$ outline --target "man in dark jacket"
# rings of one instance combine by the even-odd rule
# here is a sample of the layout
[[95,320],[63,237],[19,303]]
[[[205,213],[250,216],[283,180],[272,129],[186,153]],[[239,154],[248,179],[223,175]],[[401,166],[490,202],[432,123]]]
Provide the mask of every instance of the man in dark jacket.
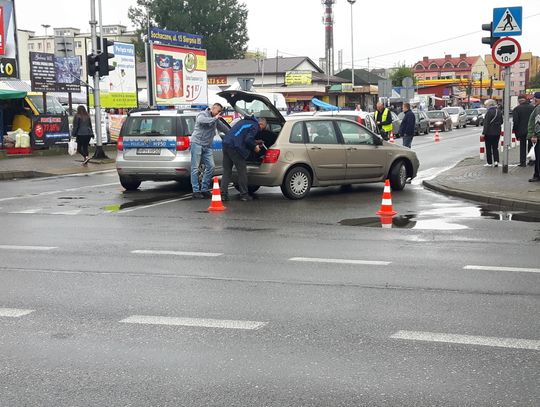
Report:
[[484,137],[487,161],[486,166],[498,167],[499,157],[499,141],[501,133],[501,127],[503,123],[503,116],[496,103],[492,98],[485,101],[485,106],[488,110],[485,115],[483,129],[482,133]]
[[221,182],[221,196],[223,201],[228,201],[228,186],[231,179],[233,164],[238,172],[238,188],[240,192],[240,201],[247,201],[251,199],[248,193],[246,160],[252,151],[259,153],[260,149],[255,140],[255,136],[259,131],[259,123],[254,116],[246,116],[245,118],[237,122],[223,138],[223,174]]
[[402,120],[399,131],[400,136],[403,138],[403,146],[406,147],[411,148],[413,138],[415,133],[415,129],[416,119],[414,113],[410,109],[410,103],[403,103],[403,111],[405,114]]
[[539,140],[540,136],[540,92],[535,92],[534,95],[535,102],[535,106],[533,111],[530,116],[528,124],[528,130],[527,139],[530,140],[534,147],[535,156],[534,171],[533,177],[528,182],[540,182],[540,144]]
[[520,144],[520,162],[519,166],[524,167],[526,166],[526,155],[530,146],[527,146],[527,134],[529,117],[534,109],[534,106],[530,104],[525,95],[520,95],[518,99],[519,105],[515,107],[512,114],[513,124],[513,131],[518,139]]

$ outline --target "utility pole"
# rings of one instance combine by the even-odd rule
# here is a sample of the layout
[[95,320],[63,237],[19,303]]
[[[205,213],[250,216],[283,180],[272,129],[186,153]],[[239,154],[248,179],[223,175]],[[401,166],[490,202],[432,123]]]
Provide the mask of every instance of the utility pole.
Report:
[[354,92],[355,81],[354,72],[354,45],[353,24],[353,6],[356,1],[357,0],[348,0],[351,6],[351,58],[352,59],[351,66],[351,79],[353,91]]
[[509,147],[511,139],[511,129],[509,117],[510,115],[510,93],[511,67],[507,66],[505,69],[505,77],[504,102],[504,139],[503,137],[504,143],[503,160],[502,173],[508,173],[509,157]]
[[479,96],[480,102],[480,104],[482,99],[483,83],[483,72],[484,71],[480,72],[480,92]]

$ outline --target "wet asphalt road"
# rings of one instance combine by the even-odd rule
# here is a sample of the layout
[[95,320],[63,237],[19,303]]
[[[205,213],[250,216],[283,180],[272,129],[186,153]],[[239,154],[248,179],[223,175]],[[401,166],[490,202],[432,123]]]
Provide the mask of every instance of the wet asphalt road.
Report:
[[479,206],[423,190],[419,181],[478,151],[478,128],[469,128],[441,134],[442,143],[433,144],[433,135],[416,137],[413,144],[422,164],[418,179],[401,192],[393,192],[393,204],[399,215],[393,229],[382,229],[374,214],[380,207],[382,188],[380,184],[356,186],[346,192],[338,188],[314,189],[306,200],[295,202],[284,199],[278,188],[262,188],[253,203],[230,201],[226,213],[207,214],[208,201],[194,201],[173,183],[143,183],[141,192],[123,193],[114,172],[0,183],[1,256],[0,271],[0,406],[182,405],[191,406],[451,406],[538,405],[540,399],[539,258],[540,225],[537,214],[515,213],[511,222],[504,210]]

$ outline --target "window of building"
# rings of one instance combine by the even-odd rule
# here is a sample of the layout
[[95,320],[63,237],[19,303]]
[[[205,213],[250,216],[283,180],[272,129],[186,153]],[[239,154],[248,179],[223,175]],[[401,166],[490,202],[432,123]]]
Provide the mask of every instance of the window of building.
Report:
[[420,64],[419,64],[414,68],[417,70],[423,70],[424,68],[424,66]]
[[78,48],[82,48],[82,42],[80,41],[76,41],[76,47]]
[[28,44],[29,51],[30,50],[34,50],[34,44]]
[[469,66],[465,61],[461,61],[458,66],[460,68],[467,68]]
[[515,86],[515,82],[513,81],[511,81],[511,85],[512,87]]
[[438,69],[438,68],[437,64],[433,63],[429,66],[429,69]]
[[444,66],[445,69],[452,68],[453,68],[453,65],[449,62],[447,62]]
[[38,44],[38,50],[41,50],[42,48],[42,43],[38,43],[37,46]]
[[519,76],[522,77],[524,77],[525,73],[526,72],[519,72]]
[[521,62],[519,66],[521,67],[519,68],[525,68],[526,66],[526,64],[522,62]]

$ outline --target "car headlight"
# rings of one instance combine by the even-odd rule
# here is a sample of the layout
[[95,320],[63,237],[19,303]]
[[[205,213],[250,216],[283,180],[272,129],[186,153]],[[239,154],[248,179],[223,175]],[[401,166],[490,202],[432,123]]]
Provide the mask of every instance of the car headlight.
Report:
[[478,118],[477,117],[473,117],[472,119],[473,121],[477,121]]
[[444,123],[442,121],[438,121],[434,123],[437,125],[441,125]]

